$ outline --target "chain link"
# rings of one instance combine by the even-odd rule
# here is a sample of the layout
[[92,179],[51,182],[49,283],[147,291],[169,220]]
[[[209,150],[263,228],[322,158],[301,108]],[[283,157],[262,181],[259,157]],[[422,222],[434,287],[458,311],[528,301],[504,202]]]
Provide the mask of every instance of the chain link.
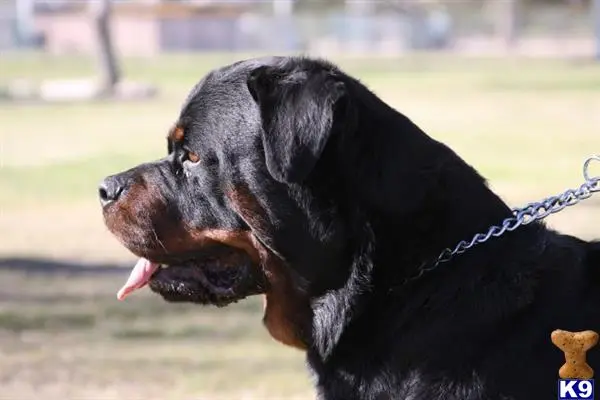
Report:
[[578,189],[569,189],[559,195],[549,197],[539,202],[530,203],[523,207],[512,210],[513,215],[503,220],[502,224],[491,226],[486,233],[478,233],[469,241],[462,240],[455,247],[444,249],[437,258],[428,266],[426,262],[422,265],[417,274],[405,280],[405,283],[409,281],[417,280],[426,273],[436,268],[441,264],[449,261],[455,256],[463,253],[478,244],[485,243],[493,237],[497,237],[501,236],[507,232],[511,232],[522,226],[544,218],[551,214],[561,211],[566,207],[574,205],[585,199],[589,198],[593,193],[600,191],[600,176],[590,176],[589,171],[589,165],[594,161],[600,161],[600,154],[587,158],[583,166],[583,174],[585,181]]

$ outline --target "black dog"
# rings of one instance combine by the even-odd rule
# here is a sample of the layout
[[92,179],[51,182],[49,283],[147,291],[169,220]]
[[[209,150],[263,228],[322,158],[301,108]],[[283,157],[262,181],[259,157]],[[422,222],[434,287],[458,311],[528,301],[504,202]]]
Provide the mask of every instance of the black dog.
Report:
[[[407,281],[445,249],[511,217],[511,209],[487,187],[483,178],[446,146],[430,138],[402,114],[391,108],[356,80],[326,61],[287,57],[246,60],[211,72],[193,89],[168,137],[168,156],[105,179],[99,191],[107,226],[131,251],[142,258],[119,297],[147,284],[167,300],[224,305],[258,293],[266,296],[264,323],[275,340],[306,350],[309,365],[315,374],[320,399],[551,399],[557,397],[558,373],[565,356],[549,339],[553,329],[600,331],[600,245],[554,232],[536,222],[486,242],[416,278]],[[600,368],[600,348],[588,352],[590,366]]]

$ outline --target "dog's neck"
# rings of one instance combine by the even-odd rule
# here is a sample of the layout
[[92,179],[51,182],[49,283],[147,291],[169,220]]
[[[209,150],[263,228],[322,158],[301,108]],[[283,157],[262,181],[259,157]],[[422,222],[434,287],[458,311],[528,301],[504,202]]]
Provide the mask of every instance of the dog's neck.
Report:
[[[405,263],[421,263],[427,259],[437,257],[445,248],[455,246],[460,240],[470,240],[476,233],[486,232],[491,225],[501,223],[503,219],[511,215],[511,210],[487,185],[484,179],[470,166],[445,145],[431,138],[405,116],[390,107],[360,85],[357,90],[367,91],[356,98],[367,99],[361,104],[354,104],[356,129],[350,131],[348,139],[340,137],[338,141],[341,167],[352,172],[340,175],[352,178],[346,184],[348,193],[358,201],[358,207],[362,209],[373,229],[378,251],[392,251],[398,253],[396,259],[406,258]],[[391,231],[396,233],[390,238]],[[384,237],[389,243],[382,242]]]
[[[370,273],[369,282],[383,286],[377,288],[377,293],[384,293],[416,272],[424,262],[435,259],[445,248],[454,246],[461,240],[466,240],[511,216],[511,210],[497,195],[490,190],[481,176],[446,146],[432,139],[406,117],[387,106],[381,107],[381,101],[373,95],[369,100],[378,106],[371,107],[367,104],[354,105],[358,107],[370,107],[369,112],[356,112],[358,129],[344,133],[355,136],[347,139],[337,137],[339,167],[347,171],[335,178],[345,187],[340,192],[345,196],[340,202],[352,202],[355,206],[348,209],[359,210],[361,217],[349,219],[361,221],[352,236],[358,241],[350,246],[358,249],[348,279],[344,286],[319,300],[315,305],[314,333],[317,352],[324,361],[334,350],[342,332],[352,319],[361,314],[360,308],[368,304],[369,288],[361,287],[361,278]],[[336,321],[328,320],[320,314],[337,317]],[[388,260],[395,260],[392,266]]]

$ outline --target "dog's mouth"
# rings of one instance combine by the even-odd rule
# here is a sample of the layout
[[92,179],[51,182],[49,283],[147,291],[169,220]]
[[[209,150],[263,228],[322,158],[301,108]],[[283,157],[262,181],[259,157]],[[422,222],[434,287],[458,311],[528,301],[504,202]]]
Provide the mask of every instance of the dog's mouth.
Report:
[[177,302],[188,302],[224,306],[252,295],[264,293],[266,280],[260,267],[255,265],[247,253],[240,249],[224,245],[219,245],[190,255],[175,257],[166,257],[160,260],[151,260],[144,258],[140,258],[132,270],[129,277],[124,285],[117,294],[118,299],[122,300],[135,291],[147,286],[154,292],[160,294],[166,301]]

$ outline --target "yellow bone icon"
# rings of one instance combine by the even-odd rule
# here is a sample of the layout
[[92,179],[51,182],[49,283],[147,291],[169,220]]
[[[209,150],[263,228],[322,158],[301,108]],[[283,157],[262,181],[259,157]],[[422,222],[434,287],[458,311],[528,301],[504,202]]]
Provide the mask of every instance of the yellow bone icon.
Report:
[[579,332],[572,332],[561,330],[556,330],[551,333],[551,340],[556,346],[564,352],[566,361],[559,371],[559,375],[561,379],[591,379],[594,374],[594,370],[586,363],[586,352],[597,344],[599,337],[598,333],[590,330]]

